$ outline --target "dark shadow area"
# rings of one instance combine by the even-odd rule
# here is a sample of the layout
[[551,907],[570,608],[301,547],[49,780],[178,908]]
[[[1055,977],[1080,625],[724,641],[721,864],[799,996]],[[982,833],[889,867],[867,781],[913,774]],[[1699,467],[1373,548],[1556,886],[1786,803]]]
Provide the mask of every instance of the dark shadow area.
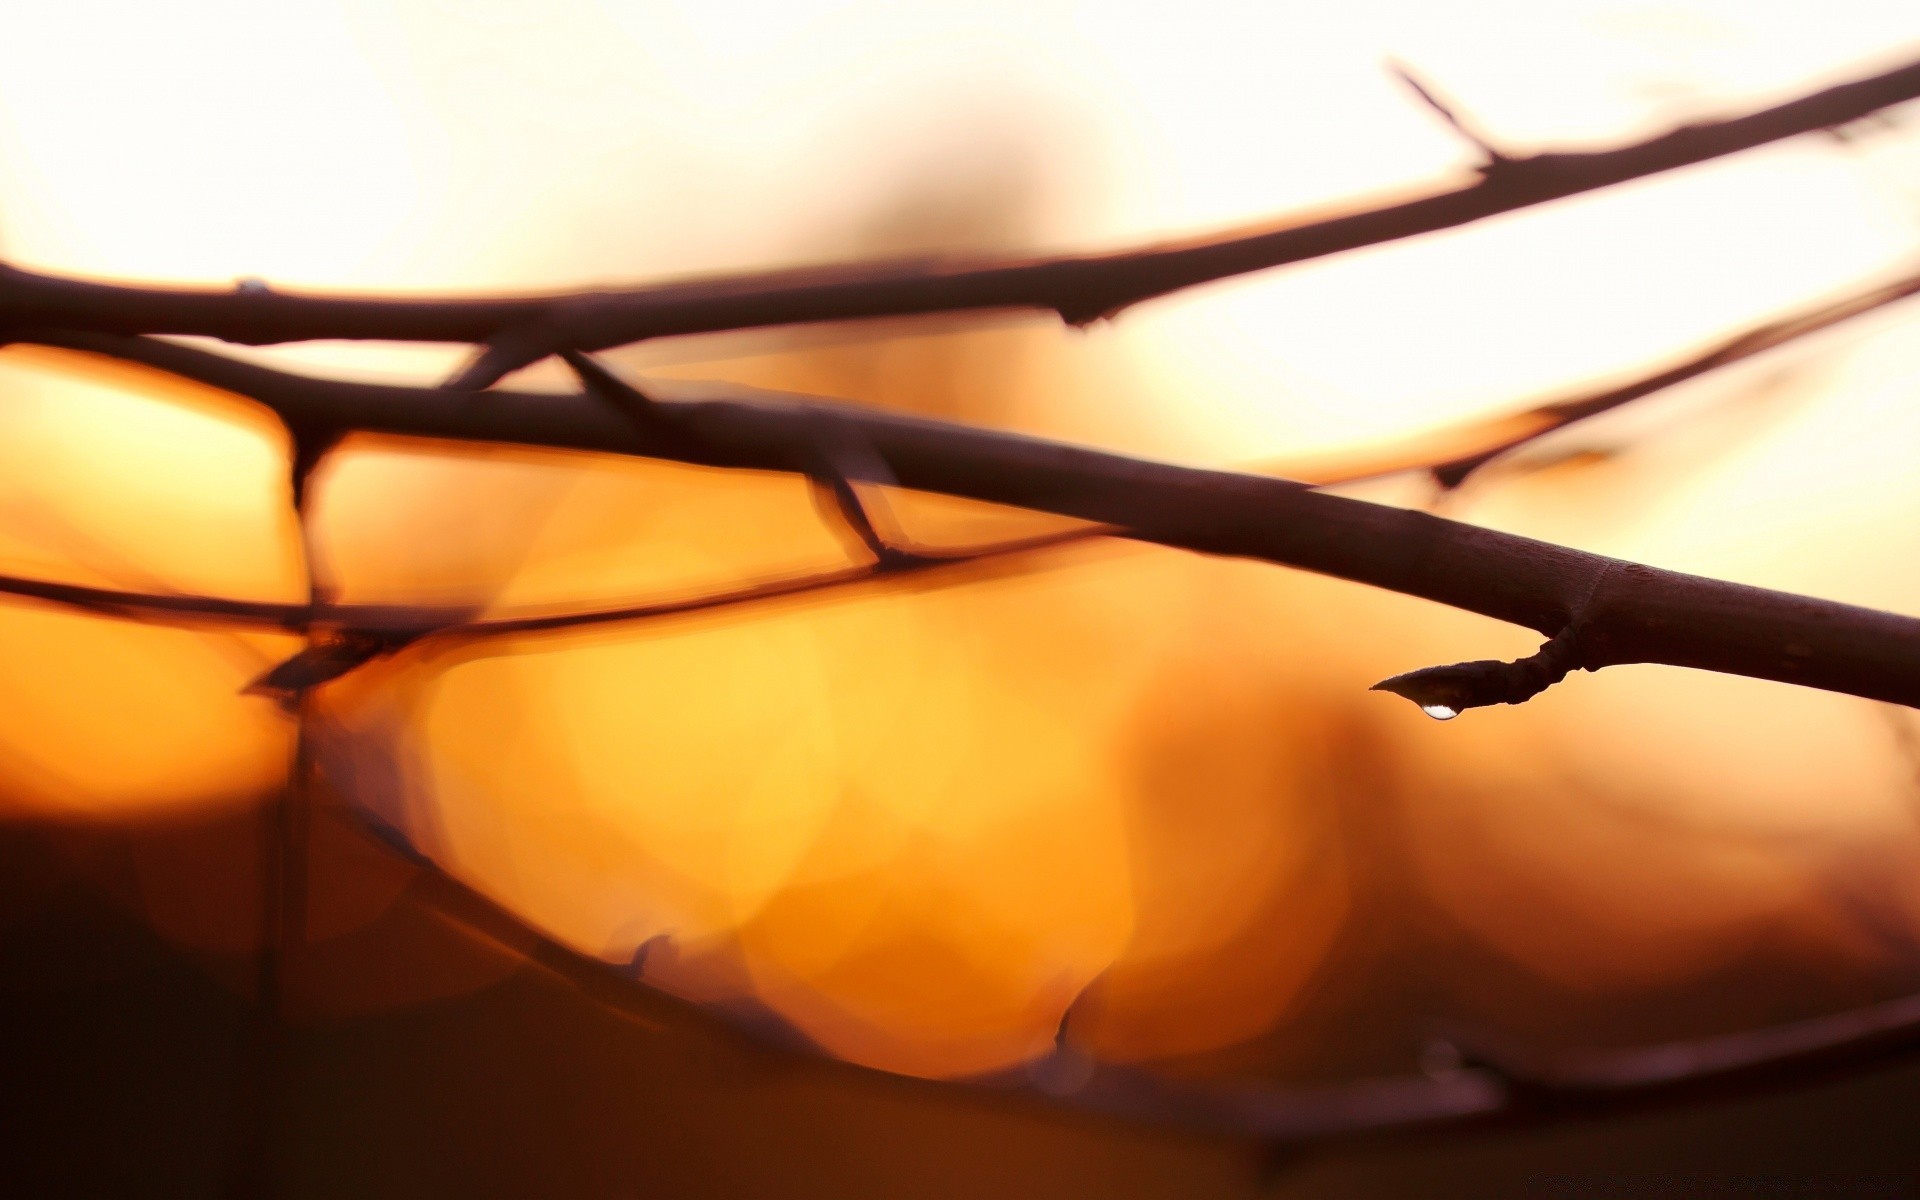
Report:
[[1920,1177],[1920,1141],[1912,1136],[1920,1066],[1887,1070],[1796,1092],[1551,1128],[1430,1135],[1269,1155],[1252,1145],[1055,1112],[1036,1101],[984,1097],[768,1052],[672,1002],[637,992],[621,1000],[443,916],[424,874],[368,925],[313,947],[298,980],[314,996],[345,995],[377,973],[387,993],[449,996],[350,1015],[304,1012],[282,1033],[286,1074],[273,1112],[242,1114],[251,1008],[240,992],[245,957],[179,949],[158,937],[131,904],[136,832],[7,826],[0,836],[0,1053],[9,1105],[0,1171],[13,1195],[214,1196],[229,1194],[249,1116],[265,1116],[268,1194],[292,1196],[1255,1196],[1909,1196]]

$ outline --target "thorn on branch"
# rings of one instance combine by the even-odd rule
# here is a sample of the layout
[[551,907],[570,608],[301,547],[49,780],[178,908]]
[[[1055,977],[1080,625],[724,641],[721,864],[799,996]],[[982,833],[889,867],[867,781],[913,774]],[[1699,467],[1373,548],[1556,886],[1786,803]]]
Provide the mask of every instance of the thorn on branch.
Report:
[[275,328],[274,313],[278,306],[277,294],[265,279],[257,276],[243,276],[234,280],[233,289],[235,297],[247,302],[238,307],[237,325],[225,335],[226,340],[249,345],[265,345],[281,340]]
[[1127,303],[1085,302],[1074,303],[1064,302],[1053,308],[1063,323],[1075,329],[1084,330],[1102,322],[1114,319],[1127,307]]
[[1426,472],[1441,493],[1452,493],[1462,487],[1470,476],[1496,456],[1492,453],[1479,453],[1430,467]]
[[862,498],[855,480],[863,480],[882,487],[896,483],[890,467],[863,436],[842,422],[829,419],[821,423],[821,432],[815,446],[816,460],[807,473],[818,489],[829,498],[840,520],[856,535],[881,571],[906,569],[938,561],[934,557],[897,546],[882,534],[873,519],[874,510],[885,512],[884,500],[876,495],[870,500]]
[[[1524,447],[1532,445],[1559,431],[1573,421],[1567,421],[1468,455],[1426,468],[1426,473],[1443,498],[1458,493],[1469,480],[1497,460],[1508,459]],[[1633,448],[1627,445],[1584,445],[1570,447],[1561,452],[1534,457],[1525,464],[1525,471],[1534,472],[1556,467],[1601,464],[1621,458]]]
[[292,444],[292,451],[289,476],[292,504],[296,512],[305,519],[310,479],[323,459],[342,439],[342,432],[336,428],[304,425],[287,422],[287,426]]
[[1534,654],[1516,661],[1480,660],[1422,669],[1385,679],[1368,690],[1390,692],[1407,698],[1436,720],[1449,720],[1468,709],[1496,704],[1520,704],[1545,690],[1581,665],[1577,658],[1576,625],[1570,625],[1548,641]]
[[354,815],[363,829],[414,866],[434,870],[435,864],[431,857],[414,842],[407,832],[376,812],[364,807],[356,806],[353,810]]
[[[804,472],[829,499],[837,516],[859,539],[880,569],[887,571],[909,568],[937,560],[893,544],[880,532],[872,516],[873,509],[885,509],[878,497],[863,500],[855,480],[882,485],[894,484],[893,472],[863,435],[851,426],[829,416],[819,422]],[[698,440],[655,399],[618,377],[587,354],[571,349],[559,353],[589,393],[615,407],[649,437],[684,448]]]
[[646,436],[671,447],[688,448],[699,440],[664,407],[652,397],[619,377],[588,355],[571,349],[558,352],[589,394],[616,409]]
[[623,973],[637,982],[644,982],[647,964],[661,952],[671,952],[674,947],[675,938],[672,932],[664,931],[654,934],[638,943],[624,967]]
[[544,325],[502,330],[480,347],[472,359],[458,372],[442,385],[445,390],[480,391],[490,387],[508,374],[531,365],[553,352],[549,347],[550,338]]
[[309,690],[338,678],[377,658],[393,653],[418,638],[420,633],[379,633],[355,630],[334,630],[312,634],[309,644],[256,679],[243,690],[244,694],[269,696],[290,712]]
[[1051,1050],[1028,1064],[1027,1073],[1032,1084],[1043,1092],[1058,1097],[1070,1096],[1085,1089],[1097,1073],[1098,1063],[1092,1054],[1070,1038],[1069,1024],[1077,1007],[1086,994],[1083,990],[1063,1013],[1055,1031]]
[[1404,64],[1388,59],[1387,69],[1412,91],[1428,107],[1436,113],[1461,137],[1478,149],[1485,159],[1479,170],[1487,173],[1516,161],[1476,130],[1451,106],[1439,99],[1435,92],[1423,83]]
[[1477,1072],[1497,1080],[1510,1093],[1517,1089],[1541,1089],[1544,1085],[1536,1072],[1528,1071],[1525,1058],[1481,1031],[1447,1022],[1441,1024],[1436,1035],[1423,1046],[1420,1055],[1421,1071],[1432,1079],[1467,1071]]

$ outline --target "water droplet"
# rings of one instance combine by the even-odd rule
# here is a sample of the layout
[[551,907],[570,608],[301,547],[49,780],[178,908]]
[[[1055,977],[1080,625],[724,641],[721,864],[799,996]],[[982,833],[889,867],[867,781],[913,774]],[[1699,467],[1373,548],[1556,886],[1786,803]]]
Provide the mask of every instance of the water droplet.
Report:
[[1449,720],[1459,715],[1459,710],[1443,704],[1421,705],[1422,711],[1435,720],[1444,721]]
[[248,276],[236,280],[235,290],[242,294],[261,294],[268,293],[271,289],[266,280],[256,276]]

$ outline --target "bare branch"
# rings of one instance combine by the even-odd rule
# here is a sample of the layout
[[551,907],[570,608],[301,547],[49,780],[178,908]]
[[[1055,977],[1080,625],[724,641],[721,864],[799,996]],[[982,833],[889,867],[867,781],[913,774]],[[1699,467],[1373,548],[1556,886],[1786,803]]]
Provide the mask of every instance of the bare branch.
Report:
[[132,592],[12,576],[0,576],[0,593],[87,611],[130,617],[200,621],[227,626],[260,627],[296,631],[304,629],[310,612],[308,605],[238,600],[198,596]]
[[[1413,470],[1432,471],[1447,486],[1458,486],[1472,471],[1555,431],[1920,293],[1920,273],[1745,330],[1690,358],[1618,386],[1557,401],[1441,434],[1415,437],[1402,447],[1374,450],[1357,462],[1311,472],[1306,478],[1316,486],[1353,482]],[[13,594],[90,610],[169,619],[193,618],[306,631],[314,622],[331,622],[341,629],[380,634],[461,631],[469,636],[547,631],[578,625],[644,620],[813,593],[871,581],[874,572],[852,568],[805,577],[764,581],[704,596],[563,613],[500,617],[461,625],[455,612],[402,607],[342,605],[316,611],[310,606],[262,604],[188,596],[118,591],[0,576],[0,594]],[[914,570],[1018,556],[1118,534],[1110,526],[1090,525],[1039,536],[981,545],[935,556],[919,554],[900,568]],[[657,410],[654,400],[582,355],[594,391],[658,436],[673,436],[670,412]],[[1484,448],[1432,462],[1435,446],[1456,447],[1464,441]],[[866,478],[875,474],[869,447]]]
[[473,343],[487,348],[451,385],[465,390],[489,386],[505,374],[563,349],[591,351],[651,338],[758,327],[990,309],[1052,310],[1074,325],[1113,315],[1134,304],[1199,284],[1443,229],[1752,149],[1771,142],[1841,125],[1920,96],[1920,61],[1732,118],[1686,126],[1611,150],[1508,157],[1470,183],[1336,217],[1114,253],[983,264],[889,263],[700,279],[633,290],[525,297],[408,300],[300,295],[249,283],[230,290],[145,288],[63,279],[0,266],[0,326],[51,326],[124,334],[194,334],[251,345],[320,338]]
[[[1433,517],[1317,492],[1294,481],[1150,462],[1037,439],[737,388],[704,398],[658,399],[618,380],[584,353],[648,338],[781,325],[987,309],[1048,310],[1077,325],[1197,284],[1464,224],[1850,122],[1920,95],[1920,62],[1742,116],[1693,126],[1608,151],[1504,155],[1408,74],[1407,83],[1490,160],[1474,182],[1326,220],[1112,254],[972,265],[887,264],[698,280],[630,291],[497,299],[402,300],[291,295],[249,279],[230,291],[137,288],[56,278],[0,266],[0,330],[9,338],[134,361],[247,396],[275,411],[292,435],[292,500],[302,507],[309,474],[340,437],[357,432],[620,453],[719,467],[797,472],[819,483],[874,562],[705,597],[591,612],[477,619],[477,610],[337,605],[317,571],[303,605],[145,594],[0,577],[0,592],[94,611],[270,627],[306,633],[309,645],[254,683],[302,718],[292,786],[271,834],[282,870],[266,884],[270,955],[263,956],[262,995],[278,988],[279,957],[304,940],[302,853],[311,689],[426,637],[474,638],[693,611],[824,590],[931,565],[882,536],[858,485],[903,486],[1092,521],[1092,528],[957,554],[956,564],[1105,534],[1303,568],[1475,612],[1549,635],[1540,652],[1514,663],[1483,661],[1420,670],[1378,684],[1446,717],[1476,705],[1522,702],[1576,670],[1644,661],[1792,682],[1920,708],[1920,620],[1646,567]],[[1073,1105],[1293,1141],[1476,1120],[1549,1119],[1568,1111],[1645,1104],[1704,1087],[1786,1081],[1920,1046],[1920,997],[1760,1031],[1619,1052],[1554,1054],[1457,1037],[1457,1062],[1432,1061],[1426,1073],[1314,1088],[1200,1086],[1093,1063],[1061,1038],[1056,1068],[985,1085],[1040,1090]],[[551,353],[565,353],[588,390],[580,395],[450,391],[333,382],[282,372],[144,336],[157,333],[208,335],[249,345],[322,338],[465,342],[484,349],[451,386],[477,390]],[[1553,430],[1920,292],[1917,276],[1750,331],[1656,376],[1537,409],[1524,431],[1431,468],[1450,487],[1490,460]],[[545,942],[541,960],[582,969],[587,961]]]
[[[860,495],[855,479],[864,479],[873,484],[890,485],[895,482],[888,470],[857,433],[839,421],[826,421],[817,433],[815,465],[806,472],[821,491],[842,523],[858,538],[878,567],[889,572],[906,569],[938,559],[895,546],[879,532],[872,519],[867,501]],[[689,432],[674,423],[671,412],[579,351],[563,350],[560,354],[590,394],[601,397],[630,416],[643,429],[670,439],[689,439]]]
[[1158,463],[1064,444],[804,398],[730,388],[719,398],[656,401],[687,437],[657,438],[595,396],[492,392],[477,398],[439,390],[328,381],[287,373],[164,341],[57,330],[16,333],[15,338],[138,362],[256,399],[286,419],[343,430],[632,454],[713,466],[807,473],[816,468],[821,422],[838,421],[857,431],[900,486],[1041,511],[1110,526],[1131,538],[1200,552],[1265,560],[1392,590],[1554,635],[1580,621],[1577,667],[1659,663],[1783,681],[1920,708],[1920,620],[1648,567],[1408,511],[1322,493],[1294,481]]
[[1887,1002],[1811,1019],[1730,1034],[1621,1050],[1550,1051],[1522,1046],[1478,1034],[1451,1034],[1447,1043],[1458,1050],[1458,1065],[1444,1064],[1421,1075],[1390,1076],[1322,1086],[1216,1085],[1177,1083],[1122,1068],[1098,1066],[1080,1091],[1057,1099],[1102,1111],[1298,1143],[1361,1135],[1474,1125],[1539,1124],[1656,1107],[1710,1095],[1751,1095],[1763,1089],[1801,1086],[1850,1071],[1888,1066],[1920,1051],[1920,996],[1905,996]]
[[[1563,1121],[1608,1112],[1631,1112],[1715,1094],[1738,1095],[1799,1086],[1852,1071],[1890,1066],[1920,1051],[1920,994],[1833,1014],[1718,1036],[1618,1050],[1544,1050],[1457,1028],[1446,1031],[1441,1054],[1423,1054],[1423,1071],[1322,1085],[1227,1084],[1179,1080],[1085,1059],[1070,1072],[1010,1070],[971,1084],[980,1093],[1030,1096],[1033,1102],[1298,1146],[1355,1136]],[[711,1027],[721,1023],[742,1040],[741,1052],[775,1061],[813,1048],[806,1037],[761,1009],[734,1020],[634,980],[629,966],[589,958],[529,930],[518,918],[435,867],[422,897],[451,919],[504,944],[524,946],[532,961],[609,1007]],[[957,1085],[906,1078],[831,1059],[827,1067],[892,1087],[946,1093]]]
[[[1482,467],[1552,433],[1701,376],[1919,295],[1920,271],[1888,282],[1853,291],[1838,299],[1752,327],[1670,367],[1616,386],[1543,404],[1527,412],[1488,423],[1487,430],[1496,436],[1491,444],[1426,468],[1445,489],[1457,488]],[[1507,433],[1517,424],[1524,428],[1517,434]]]

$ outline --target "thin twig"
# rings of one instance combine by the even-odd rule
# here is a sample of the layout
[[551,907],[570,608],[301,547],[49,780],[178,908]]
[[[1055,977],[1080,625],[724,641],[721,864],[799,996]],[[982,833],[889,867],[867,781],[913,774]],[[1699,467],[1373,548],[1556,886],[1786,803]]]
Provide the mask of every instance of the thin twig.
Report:
[[1620,385],[1543,404],[1527,412],[1488,423],[1488,433],[1504,432],[1519,424],[1523,431],[1498,437],[1490,444],[1427,468],[1444,488],[1458,488],[1469,476],[1490,463],[1555,432],[1701,376],[1919,295],[1920,271],[1896,279],[1850,292],[1835,300],[1751,327],[1667,368]]
[[1484,156],[1483,171],[1494,169],[1512,161],[1510,157],[1502,151],[1488,138],[1475,128],[1457,111],[1456,107],[1441,100],[1433,89],[1421,80],[1407,66],[1390,60],[1387,69],[1412,91],[1428,107],[1441,117],[1454,132],[1475,147]]
[[[1317,487],[1345,484],[1412,471],[1429,471],[1449,490],[1496,460],[1567,427],[1920,294],[1920,273],[1856,290],[1834,300],[1751,327],[1681,361],[1614,386],[1536,404],[1518,412],[1408,439],[1403,445],[1372,448],[1353,461],[1304,469],[1303,479]],[[869,581],[873,573],[857,569],[755,583],[701,597],[632,604],[581,612],[513,616],[462,622],[460,610],[402,606],[336,605],[319,612],[309,606],[108,589],[0,575],[0,592],[103,613],[304,631],[327,622],[346,632],[414,637],[458,629],[471,636],[556,630],[571,626],[642,620],[833,589]],[[1035,537],[982,544],[898,565],[902,572],[1009,557],[1119,534],[1113,527],[1093,524]],[[1263,475],[1276,470],[1270,463],[1247,468]],[[1477,448],[1460,453],[1462,443]]]
[[[874,562],[797,576],[764,580],[711,593],[601,608],[477,617],[472,606],[449,607],[348,603],[320,606],[126,591],[0,575],[0,594],[32,599],[96,614],[131,619],[158,619],[182,623],[362,637],[383,642],[373,657],[430,637],[476,640],[508,635],[554,632],[573,628],[681,616],[820,593],[906,573],[958,575],[962,568],[1049,550],[1089,540],[1080,528],[918,559],[906,567],[888,568]],[[265,677],[254,686],[260,692],[295,691],[327,680],[302,676],[297,680],[270,683]]]
[[[411,301],[296,296],[250,282],[231,291],[134,288],[69,280],[0,267],[0,325],[8,337],[138,362],[247,396],[275,411],[293,435],[298,481],[343,434],[361,432],[599,451],[824,478],[879,562],[713,596],[616,610],[475,621],[474,610],[340,605],[318,584],[303,605],[148,595],[29,580],[0,580],[1,591],[99,611],[259,625],[307,633],[310,648],[262,680],[297,700],[341,671],[429,635],[484,636],[710,608],[869,581],[893,567],[853,488],[860,482],[888,484],[1038,510],[1096,523],[1025,548],[1111,533],[1196,551],[1258,558],[1399,591],[1531,628],[1553,639],[1532,664],[1480,664],[1415,673],[1420,686],[1471,684],[1456,700],[1523,698],[1572,669],[1651,661],[1775,679],[1920,707],[1920,620],[1663,571],[1316,491],[1294,481],[1180,467],[978,429],[736,389],[720,398],[657,401],[623,413],[597,394],[459,393],[322,381],[137,335],[195,333],[255,344],[327,337],[469,342],[486,348],[455,385],[475,389],[552,352],[592,350],[652,337],[800,323],[987,309],[1047,309],[1078,325],[1195,284],[1459,225],[1834,126],[1920,95],[1920,62],[1726,121],[1692,126],[1611,151],[1500,156],[1473,183],[1324,221],[1110,255],[967,266],[890,264],[697,281],[635,291],[518,299]],[[1644,1103],[1702,1087],[1799,1080],[1842,1063],[1920,1047],[1920,997],[1789,1026],[1617,1053],[1542,1054],[1464,1038],[1458,1066],[1325,1088],[1198,1087],[1093,1064],[1053,1094],[1076,1105],[1293,1140],[1475,1120],[1520,1119]],[[1610,393],[1540,411],[1554,429],[1914,293],[1883,291],[1746,334],[1683,366]],[[283,950],[300,942],[300,883],[290,878],[276,892]],[[1540,429],[1441,467],[1460,475],[1540,434]],[[837,454],[822,444],[822,428],[853,430],[860,454]],[[275,839],[296,871],[296,829]],[[302,761],[290,804],[312,772]]]
[[1655,662],[1781,681],[1920,707],[1920,619],[1661,570],[1403,510],[1315,491],[1296,481],[1158,463],[1061,443],[809,399],[730,388],[721,398],[657,400],[676,434],[664,438],[640,427],[595,395],[491,392],[475,397],[440,390],[330,381],[295,375],[170,342],[86,332],[17,331],[16,338],[140,363],[250,397],[300,427],[611,452],[721,467],[807,473],[817,468],[822,422],[841,422],[856,431],[900,486],[1039,511],[1110,526],[1131,538],[1211,554],[1261,559],[1400,592],[1557,636],[1577,618],[1582,623],[1577,668]]
[[[1564,1121],[1653,1108],[1715,1095],[1744,1095],[1799,1086],[1850,1072],[1893,1065],[1920,1052],[1920,995],[1909,995],[1835,1014],[1716,1036],[1617,1050],[1550,1050],[1516,1044],[1474,1030],[1446,1030],[1447,1055],[1426,1054],[1423,1072],[1314,1085],[1185,1082],[1122,1066],[1088,1061],[1079,1065],[1069,1085],[1019,1068],[967,1083],[912,1080],[829,1057],[827,1067],[878,1086],[949,1096],[958,1087],[989,1095],[1019,1094],[1043,1104],[1296,1145],[1360,1136]],[[771,1061],[814,1048],[805,1036],[758,1008],[743,1022],[663,992],[643,980],[637,990],[626,966],[591,958],[540,935],[490,900],[436,867],[421,898],[454,921],[503,944],[520,945],[535,962],[610,1007],[712,1028],[720,1025],[742,1039],[739,1051]]]
[[450,385],[474,390],[562,349],[593,351],[651,338],[784,325],[998,309],[1053,311],[1074,325],[1112,316],[1134,304],[1200,284],[1453,227],[1744,151],[1779,140],[1846,124],[1889,106],[1920,98],[1920,61],[1735,117],[1694,124],[1610,150],[1551,152],[1502,159],[1469,183],[1333,217],[1114,253],[990,263],[886,263],[708,278],[635,289],[527,297],[411,300],[301,295],[250,283],[229,290],[149,288],[80,281],[0,267],[0,326],[37,325],[126,334],[194,334],[252,345],[323,338],[471,343],[486,348]]

